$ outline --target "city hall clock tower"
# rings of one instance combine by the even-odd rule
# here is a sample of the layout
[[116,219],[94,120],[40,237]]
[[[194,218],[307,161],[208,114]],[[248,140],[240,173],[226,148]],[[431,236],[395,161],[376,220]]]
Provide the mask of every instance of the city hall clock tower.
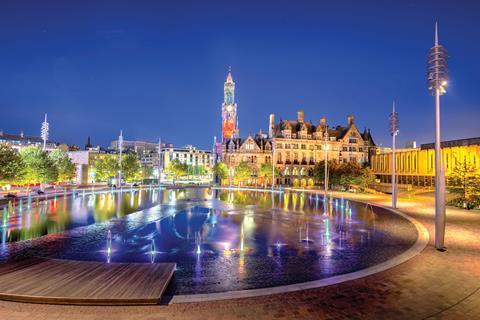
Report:
[[237,106],[234,99],[235,85],[232,76],[231,71],[230,67],[224,85],[224,101],[222,105],[222,142],[233,137],[238,137],[238,127],[237,110]]

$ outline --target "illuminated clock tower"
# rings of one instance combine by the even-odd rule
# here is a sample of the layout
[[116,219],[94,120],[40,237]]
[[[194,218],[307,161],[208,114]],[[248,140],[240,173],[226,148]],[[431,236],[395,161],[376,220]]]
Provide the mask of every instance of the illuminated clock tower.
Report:
[[224,101],[222,105],[222,141],[229,139],[233,137],[238,137],[237,118],[237,106],[234,101],[235,84],[232,77],[231,72],[231,67],[229,69],[224,87]]

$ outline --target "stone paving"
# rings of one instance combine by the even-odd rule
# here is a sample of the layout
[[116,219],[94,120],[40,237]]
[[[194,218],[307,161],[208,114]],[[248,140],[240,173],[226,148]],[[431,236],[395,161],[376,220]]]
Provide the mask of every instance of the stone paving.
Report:
[[[144,320],[155,319],[410,319],[480,319],[480,213],[451,208],[447,210],[447,231],[446,244],[449,249],[445,252],[437,252],[433,246],[433,199],[429,197],[416,196],[415,200],[407,198],[399,198],[399,209],[413,217],[425,225],[430,233],[430,243],[421,254],[406,262],[386,271],[370,276],[331,286],[297,292],[252,298],[208,302],[151,306],[121,307],[88,307],[41,305],[6,302],[0,302],[0,319],[36,319],[140,319]],[[384,205],[389,205],[389,199],[383,196],[347,194],[349,198],[362,200]]]

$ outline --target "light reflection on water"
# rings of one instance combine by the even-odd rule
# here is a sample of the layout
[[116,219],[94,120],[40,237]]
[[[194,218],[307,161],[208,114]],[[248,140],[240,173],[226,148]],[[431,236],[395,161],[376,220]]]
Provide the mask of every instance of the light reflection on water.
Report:
[[[74,197],[60,197],[26,208],[25,204],[12,215],[2,233],[1,259],[39,255],[69,259],[117,262],[177,262],[177,271],[168,292],[172,294],[214,292],[274,286],[314,280],[358,270],[386,260],[408,249],[416,239],[416,231],[409,221],[378,207],[373,211],[371,207],[341,199],[325,199],[320,195],[298,192],[277,193],[250,191],[221,191],[203,188],[168,190],[147,189],[115,193],[80,194]],[[112,240],[106,239],[110,231]]]

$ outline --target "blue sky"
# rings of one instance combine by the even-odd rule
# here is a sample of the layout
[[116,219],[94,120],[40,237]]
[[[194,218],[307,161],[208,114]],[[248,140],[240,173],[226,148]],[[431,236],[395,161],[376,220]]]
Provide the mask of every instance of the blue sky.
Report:
[[22,1],[2,1],[0,13],[0,128],[7,132],[39,133],[44,112],[50,116],[51,139],[83,146],[89,134],[94,144],[107,145],[123,128],[126,139],[156,140],[160,137],[177,145],[192,144],[205,148],[211,148],[214,134],[220,137],[223,86],[228,66],[232,65],[239,113],[240,134],[245,136],[267,128],[269,114],[273,112],[277,119],[294,119],[299,108],[305,109],[305,118],[315,123],[324,115],[330,125],[345,124],[347,114],[354,114],[359,128],[370,127],[377,144],[389,145],[388,117],[394,97],[400,117],[400,145],[406,141],[431,142],[434,136],[433,99],[426,90],[426,59],[428,50],[433,44],[434,20],[440,21],[440,41],[449,51],[450,84],[447,95],[442,98],[442,135],[444,140],[480,136],[480,91],[477,87],[480,82],[480,35],[477,20],[480,6],[472,1],[196,1]]

